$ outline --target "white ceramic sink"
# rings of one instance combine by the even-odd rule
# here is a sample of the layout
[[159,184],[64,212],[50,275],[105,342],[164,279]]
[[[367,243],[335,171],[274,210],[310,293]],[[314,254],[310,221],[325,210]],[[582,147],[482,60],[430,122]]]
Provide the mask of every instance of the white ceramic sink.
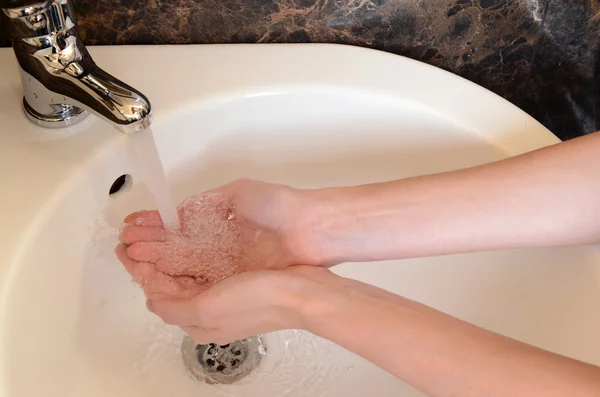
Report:
[[[2,184],[0,236],[0,396],[13,397],[305,396],[419,396],[423,395],[372,365],[338,347],[303,332],[286,331],[265,336],[269,351],[257,374],[239,384],[217,387],[201,384],[188,376],[178,355],[183,334],[145,311],[143,295],[112,255],[118,224],[127,213],[155,205],[134,173],[132,188],[109,199],[109,187],[118,176],[135,172],[124,137],[93,116],[57,139],[57,132],[38,129],[27,122],[20,110],[20,87],[12,50],[0,51],[0,180]],[[248,177],[306,187],[358,184],[449,170],[485,163],[558,142],[547,130],[524,113],[490,92],[445,72],[408,59],[363,49],[326,45],[219,46],[90,48],[98,64],[147,94],[154,106],[156,139],[176,200],[238,178]],[[420,301],[468,321],[537,346],[598,365],[600,361],[600,258],[595,247],[506,251],[340,266],[334,270]]]

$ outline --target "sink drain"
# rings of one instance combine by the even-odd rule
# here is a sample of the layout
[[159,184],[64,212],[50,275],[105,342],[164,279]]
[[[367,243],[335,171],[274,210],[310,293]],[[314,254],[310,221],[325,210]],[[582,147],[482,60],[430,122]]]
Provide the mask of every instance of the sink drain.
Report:
[[233,342],[229,344],[220,346],[216,344],[199,345],[194,342],[192,338],[186,335],[182,344],[182,357],[185,365],[189,373],[197,379],[209,384],[231,384],[243,378],[252,372],[259,364],[263,355],[266,353],[266,347],[262,341],[262,336],[256,336]]

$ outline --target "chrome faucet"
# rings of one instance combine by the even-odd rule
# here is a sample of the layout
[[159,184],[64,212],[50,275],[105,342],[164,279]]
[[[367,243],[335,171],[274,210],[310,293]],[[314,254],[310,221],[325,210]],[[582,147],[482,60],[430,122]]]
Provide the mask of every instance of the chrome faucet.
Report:
[[97,66],[88,52],[76,29],[76,16],[70,0],[5,0],[0,2],[4,12],[8,17],[14,51],[17,58],[24,92],[23,107],[27,118],[38,126],[49,128],[58,128],[71,126],[83,120],[90,112],[107,121],[120,131],[127,133],[143,130],[152,122],[150,102],[143,94],[107,73]]

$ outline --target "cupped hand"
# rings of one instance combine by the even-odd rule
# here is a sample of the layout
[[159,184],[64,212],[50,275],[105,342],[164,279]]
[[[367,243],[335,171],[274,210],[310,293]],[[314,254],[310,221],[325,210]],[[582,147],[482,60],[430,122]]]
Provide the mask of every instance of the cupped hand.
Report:
[[136,283],[143,289],[147,299],[190,299],[202,292],[206,290],[207,287],[197,283],[194,278],[187,276],[172,276],[159,271],[154,264],[146,262],[142,262],[134,260],[127,254],[125,245],[119,244],[115,249],[115,254]]
[[162,274],[174,277],[189,277],[202,287],[210,286],[227,277],[251,270],[284,268],[294,264],[318,265],[316,252],[310,238],[310,228],[302,226],[301,207],[294,190],[286,186],[248,180],[239,180],[222,187],[184,200],[178,208],[180,219],[180,228],[164,226],[157,211],[142,211],[131,214],[125,220],[124,228],[120,236],[125,256],[134,261],[154,265]]
[[251,336],[286,329],[307,329],[303,309],[308,299],[313,299],[308,292],[322,279],[333,276],[328,269],[308,266],[301,266],[281,270],[253,271],[239,274],[222,281],[191,299],[166,298],[158,297],[147,301],[148,309],[159,316],[165,323],[179,326],[199,344],[213,343],[224,344]]
[[209,288],[200,285],[192,278],[184,276],[169,276],[156,269],[154,265],[133,260],[126,254],[124,244],[116,247],[116,254],[135,281],[141,285],[147,297],[147,308],[158,316],[167,324],[179,326],[199,344],[216,343],[221,345],[255,335],[285,329],[306,329],[305,313],[309,302],[317,298],[319,287],[330,282],[335,276],[326,268],[314,266],[294,266],[281,270],[264,270],[241,273],[221,281]]

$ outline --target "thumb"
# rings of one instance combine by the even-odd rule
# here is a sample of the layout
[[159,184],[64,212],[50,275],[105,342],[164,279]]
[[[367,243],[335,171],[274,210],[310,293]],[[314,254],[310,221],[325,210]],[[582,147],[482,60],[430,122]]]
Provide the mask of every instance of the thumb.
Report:
[[195,299],[155,299],[149,298],[146,303],[148,310],[158,316],[167,324],[180,326],[202,326],[200,319],[198,306]]

